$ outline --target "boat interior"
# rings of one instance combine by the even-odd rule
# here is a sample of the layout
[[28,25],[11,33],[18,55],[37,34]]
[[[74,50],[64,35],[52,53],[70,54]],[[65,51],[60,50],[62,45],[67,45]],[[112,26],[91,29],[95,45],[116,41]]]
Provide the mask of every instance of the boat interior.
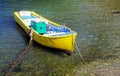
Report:
[[72,34],[76,33],[74,32],[69,28],[63,25],[55,26],[57,25],[52,24],[46,20],[44,20],[39,17],[37,17],[30,13],[32,12],[29,11],[20,11],[19,14],[22,19],[26,25],[30,26],[32,28],[40,34],[46,36],[59,36],[71,34]]

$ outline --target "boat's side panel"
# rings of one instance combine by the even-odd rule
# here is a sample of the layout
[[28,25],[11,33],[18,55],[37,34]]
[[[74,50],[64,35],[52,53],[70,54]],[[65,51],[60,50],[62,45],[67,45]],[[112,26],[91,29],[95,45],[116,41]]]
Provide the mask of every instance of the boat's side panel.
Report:
[[61,48],[71,51],[69,52],[73,52],[74,48],[74,43],[76,36],[77,35],[70,35],[68,36],[67,36],[60,38],[53,39],[54,44],[52,45],[55,47]]
[[43,37],[45,38],[41,37],[37,36],[38,35],[33,35],[36,37],[34,37],[36,42],[37,42],[45,46],[48,46],[49,47],[61,49],[71,51],[69,52],[73,52],[74,48],[74,44],[76,36],[77,35],[71,35],[63,37],[55,38],[49,38]]

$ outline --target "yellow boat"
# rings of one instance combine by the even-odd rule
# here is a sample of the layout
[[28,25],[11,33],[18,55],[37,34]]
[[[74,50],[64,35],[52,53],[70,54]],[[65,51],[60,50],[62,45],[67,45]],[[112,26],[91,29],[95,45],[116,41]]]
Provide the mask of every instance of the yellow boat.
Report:
[[77,33],[72,30],[69,28],[63,25],[58,24],[47,19],[38,14],[33,11],[18,11],[14,12],[14,17],[16,22],[24,29],[27,34],[28,34],[28,33],[32,28],[33,36],[33,40],[38,43],[44,46],[45,46],[58,49],[61,51],[63,51],[70,55],[71,55],[71,54],[74,50],[74,46],[75,40],[77,36]]

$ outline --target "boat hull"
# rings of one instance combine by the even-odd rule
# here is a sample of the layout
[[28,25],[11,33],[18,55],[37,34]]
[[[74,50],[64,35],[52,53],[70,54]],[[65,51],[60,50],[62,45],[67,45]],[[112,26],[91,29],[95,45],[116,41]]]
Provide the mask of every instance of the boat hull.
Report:
[[[74,50],[74,44],[77,34],[77,33],[65,35],[63,36],[53,36],[49,37],[42,35],[41,35],[34,30],[32,30],[33,34],[33,40],[38,43],[44,46],[51,47],[52,48],[61,49],[63,51],[64,49],[64,52],[72,53]],[[29,33],[27,32],[29,32],[31,28],[25,23],[19,15],[19,12],[14,12],[14,17],[16,22],[24,29],[27,34]],[[50,23],[55,25],[58,26],[60,25],[47,19],[43,17],[42,18]],[[31,11],[31,13],[37,17],[38,17],[40,16],[36,13]]]

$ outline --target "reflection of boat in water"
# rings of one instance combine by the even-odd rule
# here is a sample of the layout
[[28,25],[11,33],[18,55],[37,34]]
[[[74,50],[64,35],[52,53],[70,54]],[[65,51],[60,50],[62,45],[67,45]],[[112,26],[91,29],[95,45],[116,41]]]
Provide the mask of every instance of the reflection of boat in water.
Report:
[[60,25],[45,18],[32,11],[20,11],[18,12],[14,12],[14,17],[17,23],[24,29],[26,33],[29,32],[29,31],[32,27],[33,36],[33,40],[38,43],[45,46],[53,48],[60,49],[63,51],[68,52],[66,53],[71,54],[73,52],[74,48],[74,43],[77,35],[78,34],[69,28],[65,26]]

